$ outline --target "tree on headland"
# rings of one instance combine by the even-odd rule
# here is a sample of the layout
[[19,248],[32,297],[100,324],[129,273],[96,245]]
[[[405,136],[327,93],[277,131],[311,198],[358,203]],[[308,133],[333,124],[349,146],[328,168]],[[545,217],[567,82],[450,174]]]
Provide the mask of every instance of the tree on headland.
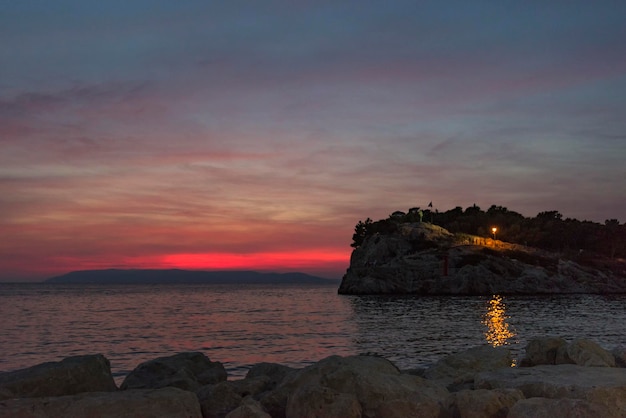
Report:
[[[626,224],[620,224],[617,219],[606,220],[604,224],[589,221],[566,218],[559,212],[554,210],[540,212],[534,217],[526,217],[505,207],[493,205],[485,212],[475,204],[464,210],[459,206],[444,212],[431,212],[429,208],[423,211],[423,218],[454,233],[462,233],[487,237],[491,236],[491,227],[497,227],[499,240],[543,249],[555,252],[568,253],[573,255],[588,254],[595,254],[611,258],[626,258]],[[369,218],[364,222],[360,221],[355,228],[352,247],[358,248],[367,236],[392,232],[403,222],[419,222],[418,208],[412,208],[405,214],[400,211],[396,211],[386,219],[374,222]]]

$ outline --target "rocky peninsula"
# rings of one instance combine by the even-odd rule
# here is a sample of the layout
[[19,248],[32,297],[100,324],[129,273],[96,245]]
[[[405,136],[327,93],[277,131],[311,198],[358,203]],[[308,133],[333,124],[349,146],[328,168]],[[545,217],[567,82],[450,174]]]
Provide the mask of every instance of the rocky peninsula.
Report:
[[330,356],[300,370],[273,363],[262,363],[252,366],[244,379],[228,380],[223,365],[198,352],[181,353],[148,361],[137,366],[118,388],[113,379],[109,361],[100,354],[79,356],[0,374],[0,418],[92,417],[97,418],[153,417],[184,418],[298,418],[309,417],[332,418],[457,417],[510,418],[571,416],[617,418],[626,416],[626,348],[616,348],[609,352],[586,338],[569,342],[557,337],[546,337],[529,341],[519,366],[512,367],[511,351],[505,347],[479,346],[444,358],[427,368],[402,371],[385,358],[374,355]]
[[574,257],[488,238],[465,234],[453,234],[441,227],[425,222],[398,223],[390,232],[376,233],[364,237],[363,241],[352,253],[349,267],[341,282],[338,292],[342,294],[405,294],[428,295],[494,295],[584,293],[602,294],[615,293],[626,293],[626,261],[614,261],[608,266],[601,263],[582,263]]

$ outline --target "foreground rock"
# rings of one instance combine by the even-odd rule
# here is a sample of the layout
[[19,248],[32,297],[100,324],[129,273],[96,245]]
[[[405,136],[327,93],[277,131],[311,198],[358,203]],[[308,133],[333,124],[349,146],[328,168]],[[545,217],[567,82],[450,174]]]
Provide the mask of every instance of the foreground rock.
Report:
[[47,397],[70,395],[86,392],[95,392],[116,391],[117,387],[112,376],[108,359],[101,355],[86,355],[67,358],[59,362],[48,362],[28,368],[6,373],[0,373],[0,400],[19,397],[24,398],[49,396]]
[[453,354],[445,357],[424,371],[423,377],[444,385],[453,391],[467,388],[473,389],[474,377],[478,372],[495,370],[503,368],[511,367],[513,362],[510,350],[504,347],[495,348],[488,345],[472,348],[459,354]]
[[449,395],[445,387],[417,376],[402,373],[390,362],[384,358],[372,356],[355,356],[347,357],[331,356],[299,371],[288,374],[276,388],[260,397],[261,404],[272,417],[408,417],[439,416],[444,410],[444,405]]
[[368,236],[352,253],[349,268],[343,278],[339,290],[340,294],[429,294],[477,295],[510,294],[606,293],[626,293],[626,277],[617,275],[614,271],[582,266],[570,260],[561,259],[558,254],[470,235],[453,235],[443,228],[427,223],[400,223],[393,232]]
[[[624,349],[615,349],[613,354],[589,340],[581,339],[569,342],[559,338],[549,337],[529,341],[523,363],[530,367],[511,367],[511,356],[508,348],[485,346],[477,347],[444,358],[430,367],[417,371],[400,371],[389,360],[376,356],[331,356],[302,369],[295,369],[273,363],[262,363],[252,367],[245,379],[226,381],[219,362],[212,362],[199,353],[184,353],[144,363],[136,369],[142,371],[129,381],[162,388],[115,390],[107,360],[100,355],[69,358],[60,363],[48,363],[19,371],[0,374],[4,399],[0,401],[0,418],[9,417],[121,417],[286,418],[317,417],[368,418],[421,417],[454,418],[587,417],[626,418],[626,371],[616,359],[624,354]],[[48,379],[59,386],[57,396],[43,395],[55,390],[46,386]],[[106,379],[93,381],[89,371]]]
[[[587,367],[569,364],[501,369],[494,371],[479,373],[476,378],[474,386],[478,389],[519,389],[526,398],[575,399],[583,400],[589,403],[603,407],[604,411],[603,417],[626,417],[626,369],[622,368],[596,367]],[[546,405],[552,405],[546,410],[551,410],[555,402],[547,402]],[[581,403],[574,403],[576,408],[581,407]]]
[[566,364],[576,364],[581,366],[594,367],[615,367],[617,362],[621,361],[618,351],[615,355],[599,346],[597,343],[586,339],[578,339],[568,344],[564,339],[556,337],[545,337],[531,340],[526,347],[525,356],[521,361],[521,366],[551,365]]
[[0,418],[111,418],[136,417],[167,418],[202,418],[200,406],[194,393],[174,388],[164,388],[156,390],[135,390],[112,392],[100,392],[84,393],[71,396],[13,399],[0,402]]
[[122,390],[131,389],[142,389],[149,388],[153,389],[165,387],[176,387],[186,390],[194,391],[207,384],[217,383],[227,379],[226,371],[220,362],[213,362],[203,354],[198,352],[188,352],[159,358],[142,363],[127,376],[120,387]]

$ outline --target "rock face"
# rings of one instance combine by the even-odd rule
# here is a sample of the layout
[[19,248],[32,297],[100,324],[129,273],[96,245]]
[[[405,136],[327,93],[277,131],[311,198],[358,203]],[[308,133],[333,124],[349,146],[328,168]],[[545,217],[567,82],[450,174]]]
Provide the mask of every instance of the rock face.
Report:
[[58,362],[49,362],[12,372],[0,373],[0,400],[18,397],[35,397],[71,395],[86,392],[97,392],[116,391],[117,387],[112,376],[108,359],[100,354],[70,357]]
[[227,374],[221,362],[212,362],[204,354],[197,352],[186,352],[167,357],[163,357],[145,362],[136,367],[125,379],[120,388],[124,390],[131,389],[142,389],[149,388],[153,389],[171,386],[186,390],[195,391],[203,385],[216,383],[227,380]]
[[469,235],[453,235],[443,228],[427,223],[406,223],[399,225],[396,231],[388,234],[376,234],[365,238],[361,246],[355,249],[351,255],[350,266],[343,278],[339,290],[339,294],[400,294],[443,295],[542,294],[573,293],[626,293],[626,277],[618,276],[611,272],[582,266],[570,260],[560,259],[558,255],[526,247]]

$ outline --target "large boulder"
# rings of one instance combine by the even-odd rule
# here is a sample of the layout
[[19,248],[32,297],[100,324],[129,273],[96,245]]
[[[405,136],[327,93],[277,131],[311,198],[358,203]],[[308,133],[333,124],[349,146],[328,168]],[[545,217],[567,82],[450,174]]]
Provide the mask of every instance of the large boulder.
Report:
[[580,418],[622,418],[625,416],[620,413],[610,412],[605,406],[578,399],[560,398],[562,399],[553,399],[536,397],[521,400],[513,405],[508,413],[507,418],[552,418],[557,417]]
[[162,418],[203,418],[197,398],[193,393],[175,388],[164,388],[156,390],[135,390],[111,392],[93,392],[67,396],[36,398],[13,399],[0,402],[0,418],[93,418],[135,418],[139,417]]
[[477,390],[464,390],[450,394],[448,410],[450,416],[461,418],[505,418],[513,405],[524,397],[523,393],[517,389],[497,389],[493,390],[479,389]]
[[475,375],[480,372],[500,369],[501,368],[510,368],[513,362],[510,350],[505,347],[493,347],[489,345],[484,345],[472,348],[462,352],[446,356],[430,367],[426,369],[422,376],[427,379],[436,381],[438,383],[446,386],[451,391],[462,389],[472,389]]
[[556,399],[565,398],[581,399],[596,404],[605,406],[611,414],[623,414],[626,409],[626,369],[621,368],[591,367],[586,367],[570,364],[560,365],[541,365],[533,367],[500,369],[495,371],[479,373],[475,380],[475,388],[480,389],[486,389],[509,388],[521,390],[526,398],[539,397]]
[[616,367],[626,368],[626,348],[624,347],[615,347],[611,352],[615,360]]
[[69,357],[59,362],[48,362],[24,369],[4,373],[0,373],[0,399],[59,396],[70,395],[86,392],[97,392],[116,391],[117,387],[112,376],[109,361],[103,356],[98,354]]
[[306,385],[298,388],[289,398],[286,408],[286,417],[293,417],[322,418],[361,418],[362,414],[361,406],[357,398],[354,394],[343,393],[328,387],[324,387],[315,385]]
[[243,399],[243,401],[241,405],[232,411],[227,414],[225,418],[273,418],[268,413],[264,411],[260,403],[251,397],[249,396]]
[[[539,365],[553,365],[557,364],[557,357],[562,357],[562,353],[566,351],[567,342],[563,338],[555,337],[541,337],[530,340],[525,347],[525,357],[520,361],[520,366],[527,367]],[[560,361],[561,365],[564,361]]]
[[268,377],[270,380],[270,386],[275,387],[289,374],[296,371],[296,369],[280,364],[264,362],[253,365],[249,370],[246,375],[246,379],[255,378],[255,377],[264,376]]
[[594,367],[616,367],[616,358],[612,353],[604,349],[596,343],[587,339],[578,339],[568,344],[564,339],[556,337],[542,337],[533,339],[528,342],[525,351],[525,356],[520,363],[521,366],[527,366],[565,364],[576,364],[581,366]]
[[585,339],[579,339],[574,341],[567,346],[567,356],[572,362],[578,365],[590,367],[616,367],[615,357],[610,352],[604,349],[595,342]]
[[204,418],[223,418],[232,411],[241,406],[244,397],[239,394],[234,386],[229,381],[225,381],[212,385],[206,385],[199,389],[196,393],[199,400],[202,412]]
[[[276,388],[263,396],[261,402],[266,410],[274,417],[293,417],[287,414],[293,409],[287,410],[288,401],[298,393],[316,391],[319,399],[332,399],[333,403],[350,404],[353,396],[361,406],[364,416],[373,417],[383,417],[395,408],[411,408],[417,411],[441,411],[443,403],[450,393],[442,386],[414,375],[403,374],[388,360],[374,356],[353,356],[347,357],[331,356],[286,377]],[[318,388],[327,388],[333,390],[325,392]],[[351,395],[347,397],[336,394]]]
[[154,359],[140,364],[125,378],[120,388],[123,390],[148,388],[177,387],[185,390],[194,391],[204,385],[217,383],[227,379],[226,371],[220,362],[213,362],[203,354],[198,352],[186,352],[171,356]]

